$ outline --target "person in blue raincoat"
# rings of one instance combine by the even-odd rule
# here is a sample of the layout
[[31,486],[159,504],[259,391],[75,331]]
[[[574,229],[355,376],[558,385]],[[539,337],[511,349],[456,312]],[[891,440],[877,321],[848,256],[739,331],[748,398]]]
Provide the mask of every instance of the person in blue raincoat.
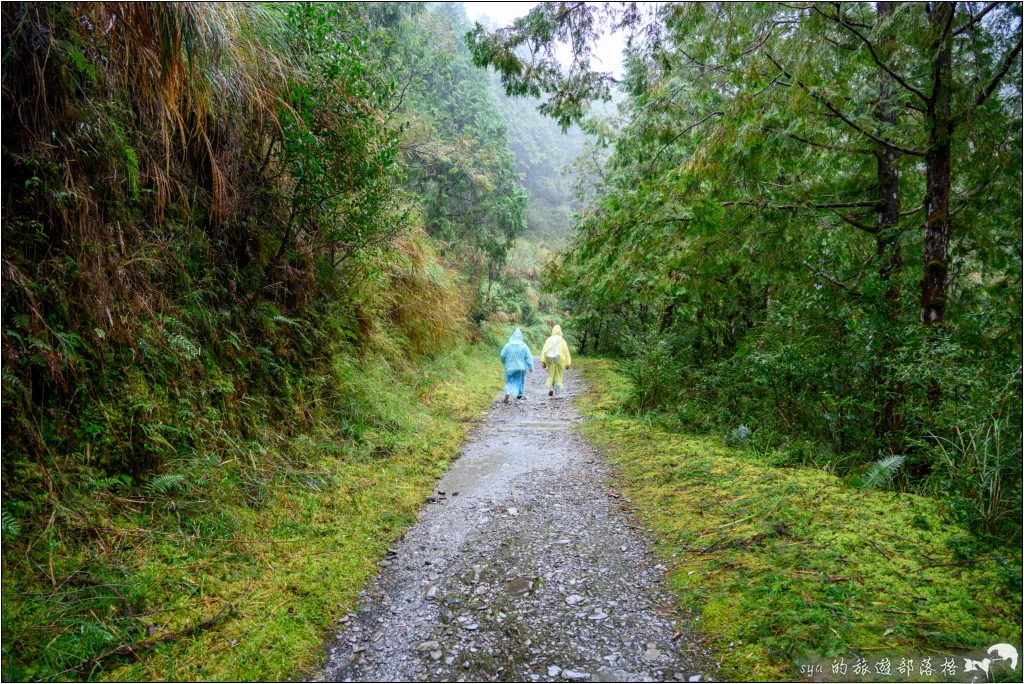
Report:
[[513,395],[520,399],[524,398],[525,392],[525,381],[526,373],[534,370],[533,354],[524,341],[521,330],[517,327],[509,341],[502,350],[500,356],[505,372],[505,393],[504,402],[509,404],[509,399]]

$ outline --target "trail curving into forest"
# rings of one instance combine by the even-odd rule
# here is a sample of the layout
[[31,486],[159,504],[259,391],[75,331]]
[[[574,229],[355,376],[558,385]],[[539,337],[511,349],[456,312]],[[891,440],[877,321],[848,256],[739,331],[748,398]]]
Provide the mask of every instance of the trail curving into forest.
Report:
[[563,399],[547,398],[543,371],[528,375],[527,399],[504,406],[499,399],[464,447],[461,457],[439,483],[436,495],[423,511],[421,520],[390,554],[356,612],[342,618],[322,681],[710,681],[707,650],[677,619],[662,586],[664,568],[652,558],[635,521],[625,509],[598,455],[571,431],[582,418],[570,402],[581,387],[571,371]]

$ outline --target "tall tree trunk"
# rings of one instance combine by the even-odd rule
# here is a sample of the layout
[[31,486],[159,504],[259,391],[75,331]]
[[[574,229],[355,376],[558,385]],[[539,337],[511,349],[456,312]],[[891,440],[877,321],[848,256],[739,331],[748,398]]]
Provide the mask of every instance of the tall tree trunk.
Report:
[[[885,366],[895,347],[893,326],[901,319],[901,293],[899,279],[903,264],[900,245],[899,220],[900,208],[899,175],[896,163],[900,152],[888,145],[883,145],[878,154],[877,171],[879,207],[877,217],[876,249],[879,260],[879,276],[886,284],[880,308],[882,331],[880,358],[876,371],[876,390],[879,394],[880,415],[876,425],[876,434],[880,441],[890,447],[901,422],[896,410],[902,394],[902,385],[891,378]],[[897,114],[894,104],[896,85],[893,78],[880,69],[878,117],[883,126],[883,138],[889,138],[892,134],[884,129],[894,127],[897,122]],[[879,42],[880,51],[887,62],[895,40],[889,29],[883,28]],[[886,22],[896,6],[894,2],[878,2],[876,7],[879,26]]]
[[[900,207],[898,170],[895,164],[900,152],[885,144],[879,152],[877,173],[878,179],[878,198],[880,202],[877,219],[878,232],[877,237],[877,248],[879,256],[888,256],[882,263],[881,274],[885,280],[890,280],[902,267],[902,260],[899,247],[898,230]],[[879,69],[880,80],[878,116],[884,127],[894,127],[897,121],[897,113],[893,105],[896,86],[891,76]],[[877,12],[879,23],[886,21],[894,8],[895,2],[877,2]],[[890,32],[884,30],[879,44],[882,54],[886,56],[890,53],[894,40]],[[886,137],[892,133],[885,132]]]
[[659,326],[659,332],[664,333],[669,330],[674,320],[675,306],[675,302],[670,300],[670,301],[663,312]]
[[[664,333],[670,329],[674,321],[674,316],[676,307],[676,303],[674,297],[670,297],[667,305],[662,314],[659,326],[659,332]],[[672,270],[669,274],[670,281],[674,284],[678,282],[681,274],[680,270]]]
[[934,38],[932,46],[932,91],[928,108],[930,132],[926,162],[927,166],[925,200],[926,223],[924,245],[924,269],[921,287],[922,291],[920,319],[924,325],[944,325],[946,318],[948,281],[949,203],[951,176],[951,153],[953,126],[950,104],[952,85],[952,23],[956,3],[937,2],[932,4],[930,11],[930,23]]

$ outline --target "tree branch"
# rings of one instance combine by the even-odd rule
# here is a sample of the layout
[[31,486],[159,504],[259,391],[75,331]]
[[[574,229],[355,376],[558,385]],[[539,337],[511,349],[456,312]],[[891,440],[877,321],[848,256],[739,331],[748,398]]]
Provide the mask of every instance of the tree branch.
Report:
[[982,18],[999,4],[998,2],[991,2],[981,10],[978,14],[973,16],[966,24],[954,30],[953,35],[954,37],[959,35],[971,28],[981,20]]
[[768,58],[783,74],[809,93],[811,97],[818,101],[849,126],[861,134],[878,143],[908,155],[920,157],[926,156],[924,152],[905,148],[882,138],[866,130],[848,118],[826,99],[818,95],[805,84],[793,76],[770,55],[766,54]]
[[815,6],[815,11],[827,18],[843,26],[859,38],[867,47],[872,57],[878,66],[904,88],[910,92],[918,96],[925,104],[929,102],[928,98],[918,89],[908,83],[885,64],[877,54],[871,42],[859,31],[851,24],[847,22],[841,15],[834,17]]
[[957,118],[961,118],[969,112],[982,104],[997,87],[1010,68],[1022,49],[1022,40],[1018,39],[1016,46],[1005,56],[999,70],[988,85],[980,92],[971,107]]
[[736,205],[753,206],[776,209],[793,209],[803,207],[807,208],[826,209],[844,208],[869,207],[876,208],[882,203],[876,200],[868,201],[829,203],[796,203],[773,206],[764,201],[758,200],[739,200],[737,201],[729,201],[720,203],[720,206],[725,207]]
[[788,134],[788,137],[804,143],[814,147],[836,151],[875,156],[876,152],[869,149],[861,149],[844,147],[815,141],[793,134]]
[[661,148],[652,160],[649,172],[649,176],[653,175],[656,161],[665,150],[678,139],[693,129],[697,127],[709,119],[717,115],[719,116],[724,115],[724,112],[718,111],[713,111],[699,121],[692,124],[683,130],[664,145]]
[[802,259],[801,263],[815,275],[842,289],[852,296],[857,298],[861,297],[861,293],[835,278],[817,269],[808,262]]
[[99,663],[112,657],[129,655],[135,656],[137,652],[154,649],[161,644],[195,636],[214,627],[228,617],[234,606],[228,603],[221,611],[211,618],[195,624],[176,632],[166,633],[153,638],[128,644],[122,643],[116,647],[98,656],[88,659],[77,665],[58,673],[53,678],[68,673],[81,671],[95,667]]
[[833,213],[847,223],[858,229],[871,234],[878,234],[878,226],[872,226],[858,222],[850,216],[835,210],[832,210]]

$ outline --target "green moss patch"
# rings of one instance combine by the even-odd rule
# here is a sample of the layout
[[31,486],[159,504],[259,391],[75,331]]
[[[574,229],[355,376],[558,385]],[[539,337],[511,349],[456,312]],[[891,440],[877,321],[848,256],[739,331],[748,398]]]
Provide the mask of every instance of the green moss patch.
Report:
[[780,468],[769,465],[770,456],[725,446],[720,439],[675,434],[618,410],[630,389],[611,361],[579,358],[578,365],[591,386],[577,401],[588,420],[580,430],[617,468],[627,495],[655,538],[659,554],[671,569],[669,581],[678,594],[680,610],[712,641],[725,679],[753,681],[794,678],[796,661],[806,657],[885,653],[942,653],[1021,641],[1021,553],[1007,548],[982,550],[972,544],[969,532],[947,520],[940,500],[915,495],[855,489],[831,474],[811,468]]

